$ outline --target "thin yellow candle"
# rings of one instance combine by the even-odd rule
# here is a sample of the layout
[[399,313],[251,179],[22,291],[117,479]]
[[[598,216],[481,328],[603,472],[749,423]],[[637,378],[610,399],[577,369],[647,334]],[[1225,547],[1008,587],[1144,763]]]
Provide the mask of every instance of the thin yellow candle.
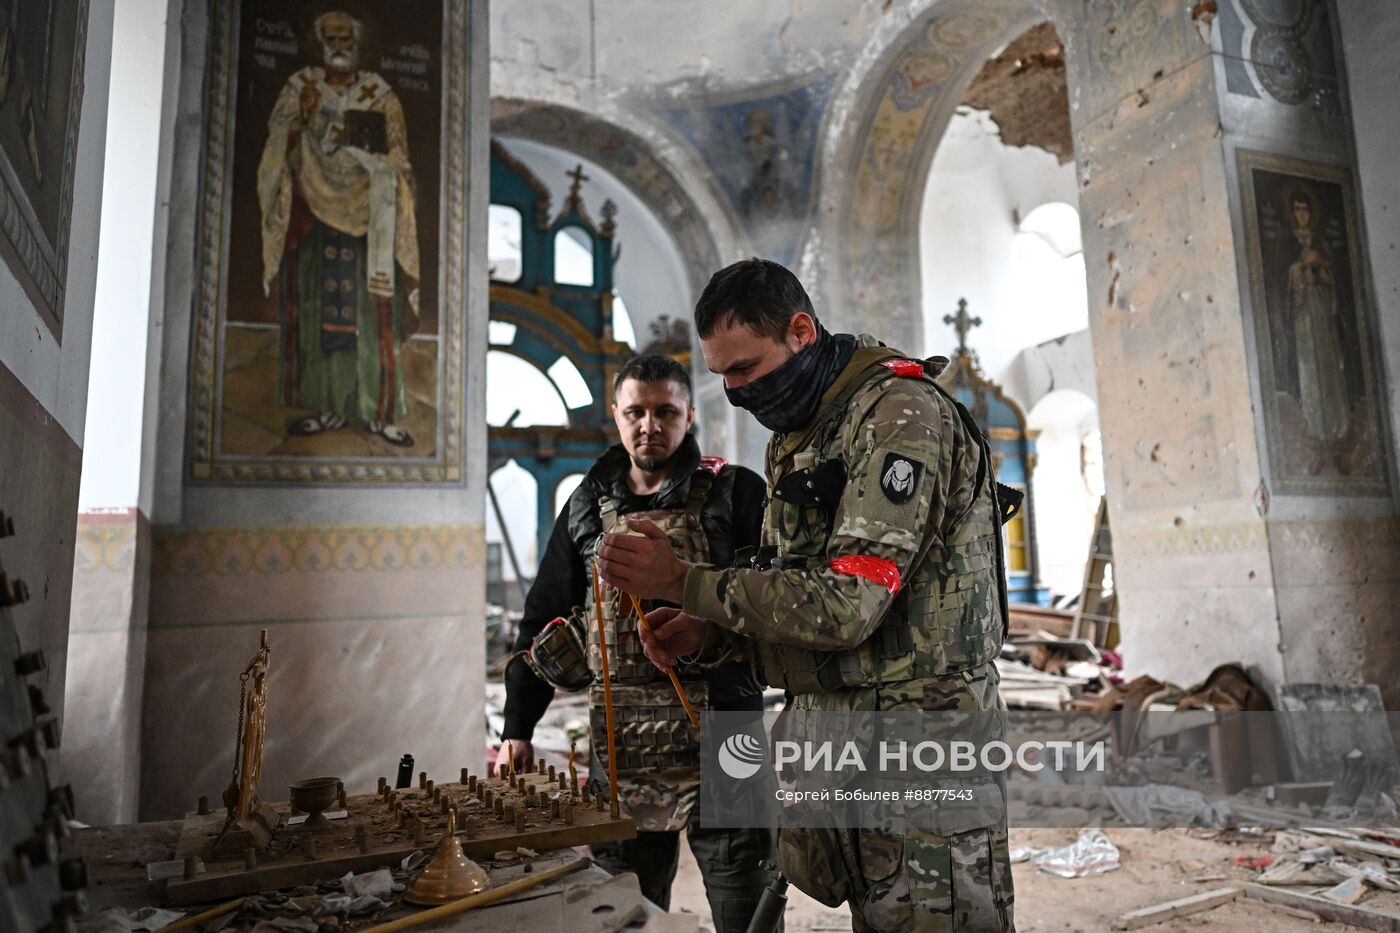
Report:
[[616,756],[616,736],[613,719],[613,709],[606,634],[601,608],[602,600],[598,566],[595,560],[593,568],[594,609],[599,638],[604,693],[609,765],[610,801],[610,814],[613,819],[620,818]]

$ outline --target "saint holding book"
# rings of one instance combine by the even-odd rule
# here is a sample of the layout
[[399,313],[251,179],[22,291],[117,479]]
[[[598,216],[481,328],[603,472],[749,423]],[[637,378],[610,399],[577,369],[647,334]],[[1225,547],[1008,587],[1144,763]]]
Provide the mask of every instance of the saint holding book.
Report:
[[273,107],[257,176],[262,225],[263,288],[267,295],[275,290],[281,317],[280,394],[283,404],[310,412],[290,427],[291,434],[309,435],[339,429],[356,420],[389,443],[408,448],[414,440],[398,423],[408,415],[399,347],[417,328],[419,264],[414,187],[403,107],[383,76],[360,68],[362,23],[343,12],[328,12],[315,20],[316,37],[322,48],[323,66],[304,66],[287,81]]

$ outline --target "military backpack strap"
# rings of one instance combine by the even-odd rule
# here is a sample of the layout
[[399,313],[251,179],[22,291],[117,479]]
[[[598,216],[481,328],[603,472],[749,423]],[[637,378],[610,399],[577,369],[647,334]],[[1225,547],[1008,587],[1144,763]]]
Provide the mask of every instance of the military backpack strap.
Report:
[[704,462],[692,475],[685,510],[688,516],[693,517],[696,521],[700,521],[704,509],[709,500],[711,491],[719,471],[724,466],[724,461],[717,458],[702,458],[702,460],[718,460],[719,466],[714,468]]
[[[999,601],[1003,619],[1002,642],[1009,636],[1009,596],[1006,564],[1003,539],[1003,525],[1019,512],[1023,494],[999,483],[991,476],[992,464],[992,455],[989,442],[969,410],[942,386],[934,382],[938,391],[954,405],[965,428],[978,444],[981,456],[974,488],[979,491],[990,476],[990,493],[997,515],[992,523],[995,540],[994,552],[997,569],[997,581]],[[1002,489],[1014,495],[1014,500],[1002,498]]]
[[616,530],[620,517],[621,500],[609,495],[599,495],[596,500],[598,505],[599,517],[603,533],[608,534],[612,533]]

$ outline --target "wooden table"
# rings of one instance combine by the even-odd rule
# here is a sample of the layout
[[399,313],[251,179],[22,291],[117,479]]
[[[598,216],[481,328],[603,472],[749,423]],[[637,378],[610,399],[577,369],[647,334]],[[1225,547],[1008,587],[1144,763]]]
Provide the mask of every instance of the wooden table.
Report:
[[[90,914],[114,907],[127,911],[163,904],[165,882],[147,882],[146,864],[174,859],[184,820],[167,821],[81,829],[65,842],[65,856],[84,856],[88,860],[90,884],[87,894]],[[618,904],[627,901],[626,883],[618,886],[610,874],[593,865],[555,883],[540,886],[513,899],[417,929],[485,933],[519,933],[524,930],[561,928],[561,918],[569,917],[568,928],[584,933],[616,929],[607,925],[608,911],[581,910],[596,892],[612,896]],[[667,914],[655,905],[642,899],[645,923],[627,928],[655,933],[693,933],[698,927],[698,917],[690,914]],[[524,863],[485,864],[495,886],[522,876]],[[415,908],[399,906],[373,918],[359,918],[345,926],[349,931],[414,913]],[[530,863],[539,870],[586,852],[562,850],[544,853]],[[583,916],[600,918],[592,925]],[[632,876],[619,876],[619,882]]]

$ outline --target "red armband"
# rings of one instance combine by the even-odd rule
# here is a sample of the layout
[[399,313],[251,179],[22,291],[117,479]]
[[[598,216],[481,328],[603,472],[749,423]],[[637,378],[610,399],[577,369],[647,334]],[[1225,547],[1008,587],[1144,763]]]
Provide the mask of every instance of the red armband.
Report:
[[700,459],[700,468],[705,470],[717,476],[727,464],[727,460],[721,457],[715,456],[702,456]]
[[869,556],[844,556],[833,559],[830,563],[830,568],[837,573],[858,576],[886,587],[890,593],[897,594],[901,586],[899,571],[893,560]]
[[919,361],[908,359],[894,359],[883,361],[879,364],[889,369],[896,375],[903,377],[909,377],[918,378],[924,375],[924,365]]

